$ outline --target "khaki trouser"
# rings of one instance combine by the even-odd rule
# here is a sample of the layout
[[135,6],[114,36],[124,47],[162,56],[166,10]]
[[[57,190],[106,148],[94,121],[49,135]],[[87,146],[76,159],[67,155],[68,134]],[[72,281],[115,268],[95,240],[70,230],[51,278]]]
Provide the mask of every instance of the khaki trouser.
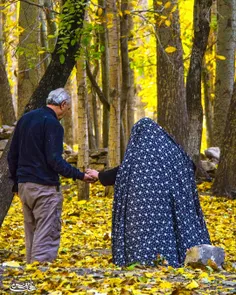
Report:
[[60,240],[62,201],[62,194],[58,191],[56,186],[47,186],[28,182],[26,183],[19,183],[19,195],[23,205],[24,221],[25,233],[26,255],[27,263],[31,263],[34,261],[53,261],[57,256]]

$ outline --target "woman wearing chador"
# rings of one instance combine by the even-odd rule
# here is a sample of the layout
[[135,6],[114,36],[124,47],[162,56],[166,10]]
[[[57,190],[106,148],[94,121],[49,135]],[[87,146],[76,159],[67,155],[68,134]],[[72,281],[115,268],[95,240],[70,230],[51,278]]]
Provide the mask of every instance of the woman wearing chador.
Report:
[[211,244],[200,205],[194,175],[194,165],[191,159],[163,128],[149,118],[143,118],[133,126],[124,159],[120,166],[104,172],[99,172],[89,169],[88,174],[100,180],[103,185],[115,185],[115,190],[113,206],[112,229],[112,249],[113,261],[116,265],[123,266],[138,262],[147,265],[153,265],[159,255],[167,260],[168,264],[176,268],[183,264],[187,249],[200,244]]

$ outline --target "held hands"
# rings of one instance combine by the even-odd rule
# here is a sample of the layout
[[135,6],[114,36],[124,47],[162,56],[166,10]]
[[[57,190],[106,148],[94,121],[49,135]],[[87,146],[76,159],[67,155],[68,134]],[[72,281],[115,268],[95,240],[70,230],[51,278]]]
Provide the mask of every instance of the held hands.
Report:
[[84,175],[83,181],[87,183],[92,183],[96,182],[96,179],[95,179],[86,172]]
[[99,176],[98,178],[99,174],[99,172],[93,169],[88,169],[86,170],[86,174],[87,174],[94,179],[96,180],[94,181],[98,180]]

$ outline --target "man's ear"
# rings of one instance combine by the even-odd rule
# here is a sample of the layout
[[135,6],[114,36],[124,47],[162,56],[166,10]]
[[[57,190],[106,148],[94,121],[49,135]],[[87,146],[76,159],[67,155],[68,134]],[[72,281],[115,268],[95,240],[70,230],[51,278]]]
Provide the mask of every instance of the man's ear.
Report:
[[67,101],[65,99],[63,102],[62,100],[61,107],[64,107],[67,103]]

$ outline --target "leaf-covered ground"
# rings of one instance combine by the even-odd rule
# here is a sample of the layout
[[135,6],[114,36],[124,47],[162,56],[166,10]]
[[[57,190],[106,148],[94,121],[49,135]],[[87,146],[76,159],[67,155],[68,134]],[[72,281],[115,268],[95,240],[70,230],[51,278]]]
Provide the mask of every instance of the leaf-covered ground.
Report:
[[213,244],[224,248],[226,255],[225,269],[218,272],[209,267],[204,270],[187,268],[174,269],[170,267],[142,268],[132,266],[127,269],[122,269],[113,265],[111,261],[111,220],[112,198],[104,197],[104,188],[98,184],[91,185],[91,197],[89,202],[83,201],[77,201],[77,195],[76,186],[68,181],[63,183],[64,196],[62,236],[58,259],[52,263],[40,264],[36,263],[29,265],[24,264],[25,256],[23,217],[19,199],[16,195],[1,230],[0,235],[0,294],[11,294],[9,287],[13,280],[19,281],[32,280],[37,288],[32,294],[49,294],[53,295],[68,294],[106,294],[110,295],[115,294],[160,294],[173,295],[236,294],[236,276],[235,272],[236,262],[236,236],[235,221],[236,201],[212,197],[207,192],[210,185],[205,183],[199,186],[200,199],[210,233]]

